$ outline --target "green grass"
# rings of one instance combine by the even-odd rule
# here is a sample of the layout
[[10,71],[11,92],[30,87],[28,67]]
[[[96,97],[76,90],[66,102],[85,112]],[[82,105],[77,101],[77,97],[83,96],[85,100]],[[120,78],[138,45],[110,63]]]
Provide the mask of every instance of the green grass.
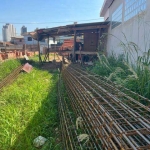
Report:
[[107,79],[112,81],[125,87],[133,91],[138,93],[143,96],[150,99],[150,55],[150,50],[148,50],[148,52],[143,54],[143,56],[138,56],[136,61],[132,62],[133,58],[131,58],[134,53],[132,52],[128,53],[126,51],[125,55],[116,56],[113,54],[109,57],[106,58],[105,55],[99,55],[97,61],[95,61],[95,65],[92,67],[88,67],[87,70],[95,73],[107,78]]
[[20,61],[16,59],[11,60],[13,59],[5,61],[4,62],[0,62],[0,81],[8,75],[16,68],[20,65],[21,65]]
[[48,139],[46,145],[42,149],[56,150],[60,150],[60,145],[57,141],[58,136],[55,132],[55,128],[59,127],[58,126],[57,98],[57,90],[56,86],[57,82],[57,73],[52,73],[34,68],[30,74],[22,73],[16,81],[11,85],[3,89],[3,90],[0,94],[0,150],[35,150],[36,148],[32,145],[34,138],[40,135]]

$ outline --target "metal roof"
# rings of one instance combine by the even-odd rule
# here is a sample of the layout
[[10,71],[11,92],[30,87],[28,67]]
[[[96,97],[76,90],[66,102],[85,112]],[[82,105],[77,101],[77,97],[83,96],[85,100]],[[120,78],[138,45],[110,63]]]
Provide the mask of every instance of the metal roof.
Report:
[[30,32],[30,34],[34,39],[38,39],[41,40],[48,37],[53,37],[65,35],[74,35],[74,33],[75,31],[80,32],[84,32],[88,30],[96,30],[102,28],[107,28],[109,24],[109,21],[105,21],[107,22],[98,22],[90,23],[76,24],[72,24],[64,26],[60,26],[51,28],[45,28],[39,29],[35,32]]

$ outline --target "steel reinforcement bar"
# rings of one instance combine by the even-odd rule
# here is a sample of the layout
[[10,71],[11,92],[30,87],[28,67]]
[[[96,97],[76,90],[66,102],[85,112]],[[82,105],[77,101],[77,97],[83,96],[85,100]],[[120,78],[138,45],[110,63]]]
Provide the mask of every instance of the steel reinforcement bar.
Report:
[[0,82],[0,90],[1,92],[2,88],[11,83],[17,78],[23,66],[22,65],[17,68],[5,78]]
[[[126,150],[134,149],[134,150],[138,149],[139,150],[150,149],[150,127],[149,118],[149,109],[139,102],[136,103],[136,100],[127,96],[123,92],[118,96],[119,91],[115,91],[118,89],[113,90],[112,87],[96,79],[96,77],[87,73],[79,68],[73,65],[69,66],[63,67],[62,73],[71,105],[72,109],[78,117],[82,117],[84,126],[84,132],[89,135],[90,138],[89,143],[94,147],[89,147],[89,149],[95,149]],[[125,101],[120,98],[122,95],[128,100]],[[143,115],[145,111],[148,115]],[[131,101],[134,104],[130,104]]]
[[[77,108],[80,108],[74,103],[73,102],[74,98],[73,95],[69,94],[71,92],[67,89],[66,89],[69,96],[69,100],[70,101],[66,101],[67,99],[67,98],[64,93],[65,93],[62,86],[63,82],[62,84],[61,76],[58,83],[58,97],[59,111],[60,125],[62,144],[64,149],[69,150],[86,150],[84,149],[90,150],[97,149],[101,150],[102,148],[99,140],[96,143],[96,138],[91,139],[87,144],[84,144],[81,140],[81,142],[79,141],[78,136],[86,133],[87,135],[91,135],[92,131],[92,130],[89,125],[84,122],[86,122],[84,117],[85,113],[83,114],[81,110]],[[82,129],[79,129],[79,131],[76,127],[76,123],[75,121],[79,116],[83,118],[83,120],[84,120],[82,125],[83,125]],[[70,100],[71,98],[72,100],[71,102]],[[73,116],[71,115],[72,113],[73,115]],[[73,109],[73,113],[72,111]]]
[[64,96],[64,92],[63,83],[61,77],[62,76],[59,76],[58,87],[58,106],[60,122],[60,130],[61,134],[62,146],[64,150],[82,150],[83,148],[81,144],[78,140],[77,136],[78,136],[73,117],[71,114],[71,110],[70,110],[66,101],[67,97]]
[[[102,78],[98,78],[101,76],[92,75],[87,72],[82,70],[82,69],[77,66],[72,66],[76,71],[76,73],[80,74],[81,78],[87,79],[93,82],[94,82],[99,85],[105,89],[114,96],[118,98],[120,101],[129,106],[129,110],[131,108],[136,112],[140,114],[147,119],[146,120],[150,121],[150,100],[139,95],[138,94],[131,91],[127,89],[124,90],[128,91],[128,94],[127,94],[122,91],[123,87],[119,86],[119,88],[118,88],[111,82],[107,83],[107,81]],[[129,96],[131,93],[134,98],[133,98],[130,96]],[[141,103],[142,102],[144,103]]]
[[[112,88],[116,88],[123,92],[125,94],[126,94],[132,98],[136,99],[136,103],[138,101],[142,103],[144,105],[148,107],[146,108],[150,107],[150,101],[149,99],[142,96],[137,93],[134,92],[120,85],[116,84],[107,78],[105,77],[100,76],[94,73],[90,72],[90,75],[90,76],[96,78],[94,79],[99,80],[104,83],[112,87]],[[89,74],[89,72],[86,71],[85,68],[82,68],[82,71],[84,71],[84,73]],[[77,65],[75,65],[76,67],[76,69],[80,69],[81,71],[81,66]]]

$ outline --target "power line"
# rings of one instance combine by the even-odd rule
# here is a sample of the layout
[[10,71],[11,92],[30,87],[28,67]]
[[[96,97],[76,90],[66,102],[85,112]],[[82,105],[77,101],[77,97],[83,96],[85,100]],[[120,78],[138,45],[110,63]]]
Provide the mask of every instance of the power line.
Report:
[[[22,22],[18,23],[20,22],[17,23],[13,22],[15,23],[11,22],[11,24],[41,24],[54,23],[62,23],[75,22],[87,21],[98,20],[103,19],[103,17],[99,17],[101,18],[94,19],[84,20],[72,21],[58,22],[42,22],[44,23],[40,22],[42,23],[34,22],[36,23],[32,22],[34,23],[30,22],[26,23],[20,23]],[[7,22],[0,22],[2,24],[9,23]]]

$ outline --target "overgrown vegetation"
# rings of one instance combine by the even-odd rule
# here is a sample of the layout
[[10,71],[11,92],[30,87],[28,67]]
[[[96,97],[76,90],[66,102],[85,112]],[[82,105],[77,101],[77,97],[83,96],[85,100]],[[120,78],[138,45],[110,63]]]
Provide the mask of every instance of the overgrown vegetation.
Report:
[[[101,54],[98,55],[98,59],[95,63],[94,67],[88,68],[88,70],[105,77],[109,80],[113,81],[118,84],[120,84],[125,87],[129,88],[131,90],[136,92],[145,97],[150,98],[150,50],[149,50],[141,55],[142,52],[140,50],[136,44],[132,42],[127,42],[127,44],[124,44],[122,41],[121,46],[122,46],[124,50],[124,54],[122,55],[117,56],[114,54],[113,54],[109,57],[106,58],[105,55]],[[139,54],[140,52],[140,56]]]
[[[14,83],[9,86],[5,87],[0,94],[0,150],[32,150],[37,149],[33,145],[33,141],[36,137],[40,135],[48,139],[47,143],[40,149],[45,150],[59,150],[60,145],[57,138],[58,138],[55,130],[58,126],[57,101],[57,90],[56,86],[57,80],[57,72],[50,73],[47,71],[37,69],[39,68],[34,68],[30,74],[22,73],[19,77]],[[6,63],[10,63],[9,61]]]
[[0,62],[0,81],[9,74],[16,68],[20,65],[21,65],[20,60],[14,59],[9,59],[11,60],[7,60],[4,62]]

